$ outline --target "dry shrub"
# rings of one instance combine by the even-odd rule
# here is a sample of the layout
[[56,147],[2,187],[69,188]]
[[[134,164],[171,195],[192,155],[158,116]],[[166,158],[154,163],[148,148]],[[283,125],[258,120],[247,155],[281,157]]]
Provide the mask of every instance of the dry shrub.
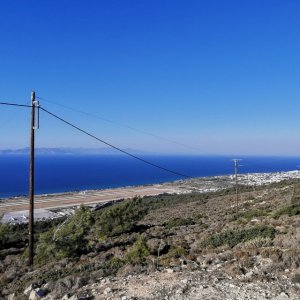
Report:
[[238,263],[236,263],[234,264],[226,265],[224,268],[224,272],[228,275],[232,277],[234,277],[238,275],[241,275],[245,273],[244,269],[240,267]]
[[254,263],[254,261],[253,257],[249,251],[243,249],[238,249],[233,252],[234,256],[237,260],[240,266],[243,267],[248,268],[253,267]]
[[176,247],[179,247],[184,249],[188,252],[189,252],[190,246],[188,242],[187,243],[186,239],[182,238],[178,240],[177,239],[175,243],[174,243]]
[[273,217],[276,219],[284,215],[288,215],[290,217],[295,216],[300,214],[300,206],[299,201],[298,203],[294,203],[290,205],[283,207],[274,212]]
[[163,256],[159,261],[159,266],[168,267],[173,267],[180,266],[181,264],[180,260],[178,258],[166,256]]
[[268,258],[269,258],[269,249],[263,248],[265,249],[262,249],[260,253],[261,257],[265,259]]
[[190,261],[195,261],[196,263],[197,259],[197,256],[194,254],[188,254],[187,256],[186,254],[186,259]]
[[260,254],[261,249],[253,246],[246,247],[245,248],[243,244],[241,246],[237,246],[235,247],[235,251],[241,250],[245,252],[249,253],[250,256],[256,256]]
[[275,263],[279,263],[281,262],[282,254],[282,250],[281,252],[278,248],[278,251],[273,251],[270,255],[270,259]]
[[211,253],[206,255],[205,256],[202,262],[203,267],[204,266],[208,266],[214,264],[215,262],[219,262],[219,259],[217,254],[215,253]]
[[272,247],[270,248],[265,248],[261,250],[261,256],[264,258],[269,258],[274,262],[279,262],[282,256],[282,251],[278,248]]
[[224,251],[224,252],[219,254],[218,256],[221,261],[223,262],[227,262],[231,261],[234,257],[233,252],[230,250],[226,250],[228,251]]
[[285,268],[299,268],[300,266],[300,250],[298,249],[291,249],[284,251],[282,254],[282,261],[284,265]]
[[244,226],[247,225],[248,221],[248,220],[244,218],[240,218],[237,220],[237,224]]
[[283,234],[277,235],[273,241],[274,245],[283,249],[291,249],[298,248],[300,243],[300,228],[296,228],[285,234]]
[[271,218],[270,222],[272,225],[272,226],[276,227],[280,228],[279,227],[283,225],[283,224],[282,220],[277,219],[279,220],[274,219],[276,220],[273,219],[273,221]]
[[283,272],[285,268],[284,268],[282,263],[271,263],[267,264],[263,265],[260,270],[261,274],[265,274],[263,275],[265,276],[269,274],[275,274],[279,272]]
[[202,253],[202,251],[201,246],[199,241],[197,241],[193,242],[190,246],[190,253],[193,254],[198,254]]
[[4,274],[1,274],[0,277],[0,286],[2,286],[2,287],[9,283],[11,280],[12,279],[6,278],[8,277]]
[[272,246],[273,243],[271,238],[269,237],[257,237],[257,238],[247,241],[244,243],[244,247],[247,248],[252,248],[254,247],[259,248],[264,247],[268,247]]

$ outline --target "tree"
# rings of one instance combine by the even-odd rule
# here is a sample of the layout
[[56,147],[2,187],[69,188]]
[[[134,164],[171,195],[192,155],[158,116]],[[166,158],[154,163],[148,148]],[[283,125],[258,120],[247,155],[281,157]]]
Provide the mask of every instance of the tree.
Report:
[[87,246],[88,242],[87,237],[90,229],[94,222],[94,219],[90,210],[81,204],[80,208],[75,211],[75,214],[68,219],[60,225],[40,235],[36,250],[37,256],[37,260],[40,262],[48,261],[62,258],[67,257],[73,257],[79,255],[87,250]]

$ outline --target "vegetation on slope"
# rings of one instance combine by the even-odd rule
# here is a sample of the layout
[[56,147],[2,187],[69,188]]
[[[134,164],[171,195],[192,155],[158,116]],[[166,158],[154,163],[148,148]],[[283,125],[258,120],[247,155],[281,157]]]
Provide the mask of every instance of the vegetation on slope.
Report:
[[273,227],[269,226],[261,225],[263,226],[255,226],[251,228],[247,229],[243,229],[227,230],[220,232],[222,233],[213,234],[204,239],[202,243],[202,247],[211,247],[215,248],[223,245],[227,245],[233,247],[242,242],[247,242],[259,238],[267,238],[274,239],[276,231]]
[[[30,273],[26,263],[27,225],[0,225],[0,283],[3,287],[1,297],[5,297],[12,291],[22,294],[25,287],[34,281],[41,285],[51,282],[53,291],[64,290],[55,286],[62,280],[74,280],[79,276],[83,282],[94,282],[95,278],[117,274],[128,274],[165,267],[181,268],[184,263],[192,268],[205,265],[208,261],[212,266],[214,260],[224,262],[224,272],[240,274],[241,269],[248,270],[254,266],[259,254],[272,260],[276,272],[300,267],[300,255],[298,247],[300,239],[299,226],[300,184],[294,186],[287,182],[261,189],[255,192],[247,187],[240,196],[240,210],[237,216],[235,212],[235,197],[234,190],[227,190],[210,193],[195,193],[179,195],[161,195],[153,197],[133,198],[94,212],[82,205],[71,217],[57,220],[36,223],[35,269],[39,271]],[[261,267],[258,260],[257,267]],[[56,294],[58,298],[64,296]]]

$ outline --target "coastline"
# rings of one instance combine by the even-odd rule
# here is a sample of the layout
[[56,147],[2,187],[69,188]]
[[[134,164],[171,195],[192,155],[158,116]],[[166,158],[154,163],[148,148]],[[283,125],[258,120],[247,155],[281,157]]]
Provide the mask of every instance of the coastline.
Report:
[[[70,214],[81,204],[87,205],[95,209],[108,205],[113,202],[118,201],[136,196],[154,196],[165,193],[170,194],[179,194],[195,192],[203,193],[206,192],[212,192],[232,187],[235,185],[235,180],[234,175],[202,177],[174,181],[163,183],[141,185],[95,190],[87,190],[62,193],[35,195],[35,219],[38,220],[53,218]],[[3,216],[1,222],[8,223],[24,223],[28,222],[28,210],[29,206],[27,197],[13,197],[0,200],[0,212]],[[291,179],[300,179],[300,170],[293,171],[266,173],[259,173],[239,174],[238,179],[238,184],[246,186],[253,186],[254,190],[256,186],[264,185]]]
[[[35,177],[36,175],[35,194],[39,195],[62,194],[73,193],[88,190],[100,190],[123,187],[158,184],[159,183],[164,184],[171,181],[184,179],[184,177],[171,174],[131,160],[131,159],[121,156],[106,156],[80,155],[76,156],[60,155],[47,156],[38,156],[35,166]],[[184,156],[180,155],[168,156],[159,155],[157,156],[145,156],[145,158],[159,165],[179,171],[191,177],[225,176],[234,172],[234,166],[230,157],[226,156],[209,156],[205,155],[195,156]],[[1,171],[0,200],[9,198],[26,197],[28,193],[29,182],[28,181],[28,159],[24,156],[18,156],[0,155],[1,165]],[[300,163],[300,157],[270,157],[239,156],[243,161],[238,173],[275,172],[295,170]]]

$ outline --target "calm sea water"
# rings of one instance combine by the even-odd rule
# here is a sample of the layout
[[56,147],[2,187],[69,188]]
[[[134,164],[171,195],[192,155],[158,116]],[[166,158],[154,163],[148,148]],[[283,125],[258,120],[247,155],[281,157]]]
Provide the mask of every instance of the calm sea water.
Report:
[[[61,156],[51,155],[53,156],[37,156],[35,163],[36,170],[35,189],[36,194],[41,194],[104,188],[157,183],[170,181],[182,178],[181,177],[155,168],[125,156],[111,155],[95,156],[97,155],[82,156],[67,155]],[[233,173],[233,164],[231,157],[195,156],[144,156],[144,158],[152,162],[181,173],[192,176],[209,176],[231,174]],[[0,155],[0,198],[22,195],[28,195],[29,156],[25,155]],[[300,163],[300,157],[243,157],[240,169],[240,173],[287,171],[296,170]]]

